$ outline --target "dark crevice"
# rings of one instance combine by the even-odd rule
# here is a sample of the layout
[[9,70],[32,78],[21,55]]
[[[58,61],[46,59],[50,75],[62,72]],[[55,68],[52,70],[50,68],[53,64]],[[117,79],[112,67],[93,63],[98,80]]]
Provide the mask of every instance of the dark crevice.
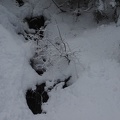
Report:
[[30,40],[39,41],[40,38],[41,40],[44,36],[44,30],[46,26],[45,24],[46,20],[46,18],[42,15],[34,17],[32,17],[32,16],[28,18],[25,18],[23,21],[27,23],[29,28],[30,29],[34,30],[31,32],[28,30],[24,30],[24,32],[23,36],[25,39],[26,40]]
[[[30,59],[30,65],[31,65],[31,67],[35,70],[38,75],[40,75],[40,76],[43,75],[44,72],[46,72],[46,69],[41,66],[41,67],[39,66],[38,68],[36,66],[37,64],[35,63],[35,59],[34,58]],[[45,62],[44,59],[42,61]],[[41,59],[42,59],[42,58]],[[39,60],[40,61],[40,60]],[[39,64],[39,63],[38,64]]]
[[49,87],[48,90],[51,91],[53,89],[55,89],[53,88],[61,83],[64,83],[62,87],[63,89],[69,86],[68,83],[70,80],[72,76],[67,77],[65,80],[61,80],[59,79],[52,85],[54,86]]
[[21,0],[16,0],[16,1],[19,5],[19,7],[23,6],[24,4],[25,3]]
[[63,89],[69,86],[68,83],[70,80],[72,76],[70,76],[64,80],[64,82]]
[[28,24],[30,29],[33,29],[38,30],[45,25],[45,20],[44,16],[40,15],[42,16],[33,17],[24,19],[26,20]]
[[69,77],[62,81],[61,80],[57,80],[57,82],[52,85],[54,86],[47,88],[47,90],[45,89],[46,85],[46,83],[43,83],[39,85],[37,83],[36,88],[35,90],[29,89],[27,90],[26,94],[26,98],[27,104],[29,108],[32,112],[34,114],[38,114],[45,113],[47,112],[43,111],[42,106],[42,104],[47,102],[49,98],[48,92],[52,91],[55,87],[61,83],[64,83],[62,88],[64,89],[64,88],[68,87],[68,84],[67,84],[71,77],[70,75]]
[[42,68],[35,71],[40,75],[42,75],[45,71],[46,73],[46,69],[44,68]]
[[45,92],[45,88],[46,84],[44,83],[43,83],[39,85],[36,85],[36,89],[35,90],[29,89],[27,90],[26,95],[26,100],[29,108],[33,113],[34,114],[41,114],[43,112],[42,108],[42,104],[48,101],[49,97],[46,91]]

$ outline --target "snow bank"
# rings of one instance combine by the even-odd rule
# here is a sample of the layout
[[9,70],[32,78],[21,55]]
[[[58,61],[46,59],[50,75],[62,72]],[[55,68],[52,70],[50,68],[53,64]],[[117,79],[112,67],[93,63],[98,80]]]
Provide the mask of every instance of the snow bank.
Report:
[[1,80],[0,89],[0,119],[2,120],[6,119],[7,120],[23,120],[26,115],[29,114],[31,115],[31,113],[27,106],[25,98],[25,90],[28,88],[33,86],[33,88],[35,84],[38,80],[38,76],[30,66],[25,52],[25,48],[23,47],[27,47],[22,43],[24,42],[20,41],[19,37],[15,37],[10,34],[7,30],[0,25],[0,67],[0,82]]
[[[113,26],[102,26],[97,29],[94,29],[90,31],[89,30],[85,32],[82,36],[77,37],[74,39],[67,39],[68,43],[73,51],[81,51],[77,53],[77,58],[79,58],[80,62],[84,67],[84,71],[78,71],[79,77],[80,78],[76,81],[78,82],[72,82],[75,83],[64,90],[59,90],[59,87],[56,87],[51,94],[51,98],[47,105],[45,105],[45,111],[46,109],[48,113],[51,117],[54,113],[53,119],[63,120],[65,119],[74,120],[72,119],[81,120],[114,120],[112,119],[119,120],[120,118],[120,113],[119,115],[120,107],[120,100],[119,102],[120,96],[120,79],[119,81],[120,77],[119,70],[120,72],[119,55],[120,51],[119,49],[120,37],[120,33],[119,35],[120,27],[116,28],[116,27],[112,25]],[[79,63],[76,64],[79,66]]]

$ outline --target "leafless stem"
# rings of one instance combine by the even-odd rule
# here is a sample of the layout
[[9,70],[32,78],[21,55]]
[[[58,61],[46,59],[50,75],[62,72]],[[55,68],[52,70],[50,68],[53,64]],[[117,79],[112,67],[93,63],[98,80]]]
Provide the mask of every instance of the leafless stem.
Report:
[[65,50],[66,53],[66,47],[65,42],[64,42],[62,37],[61,34],[59,27],[57,23],[56,19],[55,19],[58,31],[60,38],[61,42],[63,43]]
[[65,10],[61,9],[59,5],[53,0],[52,1],[58,9],[62,12],[67,12]]

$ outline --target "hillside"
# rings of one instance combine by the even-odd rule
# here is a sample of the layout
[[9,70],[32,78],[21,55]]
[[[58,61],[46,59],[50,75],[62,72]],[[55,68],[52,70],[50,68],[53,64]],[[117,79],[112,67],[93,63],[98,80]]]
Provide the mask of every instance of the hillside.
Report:
[[[61,13],[57,7],[53,3],[48,0],[34,0],[25,1],[24,5],[20,6],[13,0],[1,0],[0,3],[0,82],[0,120],[74,120],[119,120],[120,118],[120,69],[120,27],[114,23],[109,21],[109,22],[104,21],[98,24],[93,19],[93,15],[87,12],[77,17],[73,14],[69,13]],[[30,16],[34,17],[37,16],[43,16],[45,20],[43,23],[45,27],[40,29],[44,31],[39,35],[35,33],[35,29],[30,29],[26,19]],[[35,97],[40,106],[37,106],[38,104],[33,102]],[[37,99],[35,93],[38,93]],[[33,107],[33,111],[29,108]],[[27,104],[31,103],[31,105]]]

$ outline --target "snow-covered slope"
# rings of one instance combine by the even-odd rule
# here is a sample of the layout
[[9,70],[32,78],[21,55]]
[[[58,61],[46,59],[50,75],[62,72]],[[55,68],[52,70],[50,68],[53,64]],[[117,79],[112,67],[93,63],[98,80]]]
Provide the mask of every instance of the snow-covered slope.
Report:
[[68,88],[64,90],[59,91],[59,89],[54,91],[52,95],[52,98],[46,107],[47,110],[50,115],[54,114],[54,119],[63,119],[61,120],[67,119],[74,120],[72,119],[81,120],[114,120],[112,119],[119,120],[120,118],[120,113],[119,115],[120,107],[120,86],[120,77],[119,70],[120,72],[119,55],[120,50],[119,52],[120,33],[119,35],[120,28],[118,28],[113,25],[109,25],[111,26],[102,26],[96,29],[86,31],[81,35],[77,37],[74,39],[70,39],[68,35],[69,40],[67,40],[73,52],[74,51],[79,51],[76,56],[79,58],[80,64],[78,62],[76,66],[80,66],[81,63],[83,67],[84,65],[84,70],[82,71],[78,71],[79,79],[72,85]]
[[[50,98],[47,103],[43,104],[43,108],[48,114],[43,114],[33,115],[29,109],[27,105],[25,97],[25,93],[28,88],[32,87],[34,88],[36,83],[40,83],[44,80],[50,78],[51,80],[52,75],[46,74],[40,77],[31,67],[29,64],[29,58],[33,55],[34,47],[34,43],[30,42],[25,42],[22,37],[17,35],[15,31],[20,31],[25,27],[20,21],[17,28],[16,20],[21,20],[20,15],[21,10],[17,13],[18,12],[9,9],[9,13],[8,11],[9,5],[6,3],[10,2],[6,0],[6,2],[2,2],[5,7],[0,6],[0,15],[7,19],[3,20],[0,18],[0,37],[0,120],[41,120],[39,119],[46,120],[105,120],[120,120],[120,73],[119,75],[120,67],[120,53],[120,27],[116,27],[113,24],[109,25],[103,25],[99,27],[95,24],[92,20],[86,21],[89,17],[92,18],[92,16],[87,14],[79,17],[76,21],[72,15],[60,14],[55,14],[52,18],[51,23],[47,27],[45,32],[50,31],[51,35],[47,37],[51,39],[55,39],[59,35],[56,29],[56,24],[59,26],[63,39],[67,42],[71,50],[71,54],[74,53],[73,55],[74,61],[76,64],[77,73],[73,67],[69,67],[80,77],[79,78],[75,78],[70,81],[72,85],[62,90],[60,85],[55,87],[49,94]],[[53,75],[58,74],[55,68]],[[12,18],[15,18],[14,24],[12,19]],[[14,10],[17,9],[14,4]],[[34,10],[37,11],[37,8]]]

